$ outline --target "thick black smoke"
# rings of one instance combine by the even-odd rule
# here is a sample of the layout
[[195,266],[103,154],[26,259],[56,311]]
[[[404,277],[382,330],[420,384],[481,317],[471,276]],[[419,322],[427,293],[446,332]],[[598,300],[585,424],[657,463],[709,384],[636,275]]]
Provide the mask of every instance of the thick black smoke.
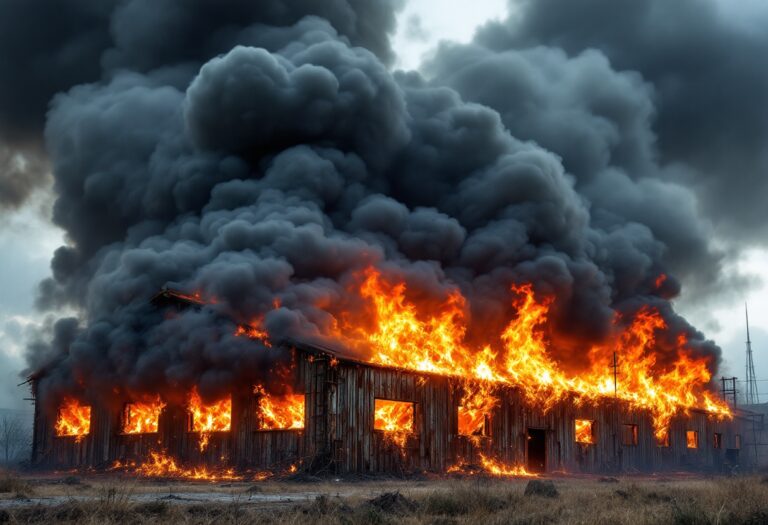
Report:
[[[0,5],[0,135],[0,162],[3,149],[39,143],[49,103],[54,95],[82,83],[109,79],[123,71],[153,72],[169,84],[184,89],[205,61],[240,44],[255,45],[275,51],[300,38],[322,38],[330,24],[343,41],[366,47],[387,64],[394,58],[387,35],[394,30],[396,0],[294,0],[287,2],[280,0],[243,1],[239,0],[4,0]],[[46,178],[30,176],[22,183],[6,172],[0,163],[0,206],[18,205]]]
[[[439,301],[457,286],[468,299],[473,329],[503,326],[512,317],[509,284],[531,281],[538,293],[556,296],[550,327],[564,350],[562,360],[578,362],[587,343],[599,341],[610,332],[616,312],[633,312],[647,304],[658,308],[676,333],[687,332],[692,345],[717,363],[720,350],[673,312],[668,300],[680,291],[676,278],[657,279],[697,254],[712,258],[690,194],[680,186],[659,179],[665,168],[654,157],[652,88],[637,74],[616,72],[598,52],[570,58],[561,52],[541,48],[501,57],[504,69],[516,61],[519,69],[501,89],[516,100],[507,106],[493,102],[494,76],[486,86],[488,99],[469,79],[473,63],[482,69],[493,53],[479,45],[446,49],[436,58],[429,81],[417,73],[393,73],[386,67],[391,55],[385,36],[395,20],[391,5],[370,2],[242,3],[185,3],[161,2],[148,20],[150,2],[122,2],[110,15],[111,46],[101,55],[102,77],[54,96],[44,131],[55,178],[55,222],[66,230],[70,243],[54,254],[51,277],[41,285],[40,306],[76,308],[84,321],[64,319],[57,326],[52,346],[30,352],[32,368],[46,367],[42,387],[54,391],[112,391],[112,386],[139,392],[200,387],[202,395],[222,395],[233,383],[257,381],[275,364],[269,351],[233,334],[237,323],[261,319],[272,336],[320,338],[333,331],[337,306],[351,304],[348,284],[370,264],[407,282],[412,293]],[[214,304],[168,317],[147,302],[163,285],[200,293]],[[522,112],[525,122],[515,129],[511,115]],[[458,91],[483,104],[464,101]],[[539,105],[541,116],[525,109]]]
[[[764,244],[768,224],[765,201],[768,189],[768,69],[765,65],[768,52],[768,8],[761,2],[730,2],[711,0],[683,0],[670,2],[665,0],[510,0],[510,20],[488,24],[476,37],[476,43],[491,52],[503,54],[545,45],[549,52],[562,52],[575,61],[597,54],[609,60],[612,67],[643,79],[653,91],[652,101],[656,110],[653,125],[659,157],[664,164],[685,164],[687,169],[666,171],[658,178],[683,184],[692,189],[700,200],[702,212],[716,223],[720,232],[731,238]],[[617,162],[637,160],[624,150],[631,144],[615,144],[608,149]],[[620,133],[627,113],[609,114],[604,126]],[[590,93],[580,95],[598,101],[603,90],[594,83]],[[610,107],[597,106],[595,117],[604,116]],[[632,177],[645,176],[644,171],[637,171]],[[489,79],[485,86],[495,83]]]
[[535,142],[559,155],[567,171],[575,176],[577,191],[590,202],[591,224],[605,230],[623,228],[632,223],[644,225],[664,247],[664,263],[678,276],[685,277],[691,291],[701,293],[722,287],[721,268],[725,255],[712,247],[713,228],[700,217],[694,192],[674,180],[682,173],[690,171],[681,166],[659,164],[655,144],[653,86],[636,73],[615,71],[601,51],[589,50],[572,57],[557,48],[540,47],[495,51],[477,44],[453,45],[445,44],[427,68],[434,85],[449,85],[467,98],[498,110],[504,124],[514,136]]

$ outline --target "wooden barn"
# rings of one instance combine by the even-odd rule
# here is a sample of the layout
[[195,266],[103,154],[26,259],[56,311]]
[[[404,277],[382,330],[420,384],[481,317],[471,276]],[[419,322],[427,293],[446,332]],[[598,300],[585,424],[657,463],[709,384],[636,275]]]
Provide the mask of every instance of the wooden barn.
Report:
[[[510,465],[524,466],[531,472],[644,472],[668,470],[699,470],[718,471],[751,461],[741,442],[747,429],[744,419],[720,420],[698,410],[673,419],[666,438],[660,442],[654,433],[650,413],[630,410],[609,398],[597,405],[576,403],[576,399],[560,402],[545,412],[527,402],[519,388],[500,388],[497,393],[500,403],[485,419],[482,431],[469,436],[459,434],[458,417],[464,384],[460,379],[362,363],[330,350],[296,342],[286,342],[274,351],[294,352],[296,393],[304,394],[304,428],[261,430],[259,424],[259,394],[249,388],[231,393],[231,430],[211,433],[208,446],[201,451],[199,433],[193,432],[187,407],[168,405],[161,411],[156,433],[121,434],[124,411],[91,404],[89,433],[83,437],[57,436],[54,427],[56,414],[44,409],[50,400],[37,398],[32,463],[43,468],[108,468],[116,462],[140,462],[152,451],[164,451],[182,464],[228,466],[243,469],[282,469],[293,464],[312,472],[394,474],[425,471],[441,473],[458,464],[478,464],[482,456]],[[400,402],[413,421],[402,445],[394,442],[385,430],[375,428],[374,412],[379,402]]]

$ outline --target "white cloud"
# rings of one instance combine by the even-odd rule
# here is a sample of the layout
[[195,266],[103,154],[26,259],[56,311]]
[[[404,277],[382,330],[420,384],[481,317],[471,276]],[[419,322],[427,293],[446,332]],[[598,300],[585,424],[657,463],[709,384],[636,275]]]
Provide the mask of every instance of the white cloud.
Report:
[[29,393],[27,387],[16,387],[22,380],[19,375],[25,367],[24,350],[31,334],[42,326],[43,316],[34,312],[33,305],[38,282],[49,275],[49,262],[55,248],[63,244],[63,232],[51,224],[49,217],[52,199],[50,187],[35,193],[23,207],[17,210],[3,212],[0,216],[0,285],[2,291],[0,295],[0,408],[30,408],[23,400]]
[[397,55],[396,67],[400,69],[417,69],[424,57],[429,55],[441,40],[448,40],[467,43],[473,36],[478,26],[491,19],[499,19],[505,17],[507,12],[507,0],[475,0],[471,2],[464,0],[410,0],[398,17],[398,27],[392,43]]

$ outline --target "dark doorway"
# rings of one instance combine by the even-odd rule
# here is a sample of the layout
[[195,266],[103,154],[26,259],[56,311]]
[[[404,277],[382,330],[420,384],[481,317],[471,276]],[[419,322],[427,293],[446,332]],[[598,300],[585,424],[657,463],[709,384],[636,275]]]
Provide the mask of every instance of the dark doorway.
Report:
[[546,467],[546,435],[544,429],[528,428],[527,443],[528,452],[527,461],[527,469],[532,472],[544,472]]

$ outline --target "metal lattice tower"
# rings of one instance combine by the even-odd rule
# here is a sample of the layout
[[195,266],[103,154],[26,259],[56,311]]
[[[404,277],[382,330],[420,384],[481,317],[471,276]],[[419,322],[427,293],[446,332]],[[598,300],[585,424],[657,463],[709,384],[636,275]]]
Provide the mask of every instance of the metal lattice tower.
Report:
[[746,302],[745,305],[745,314],[747,335],[746,348],[746,379],[745,400],[746,404],[759,404],[759,399],[753,359],[753,355],[749,331],[748,312]]

